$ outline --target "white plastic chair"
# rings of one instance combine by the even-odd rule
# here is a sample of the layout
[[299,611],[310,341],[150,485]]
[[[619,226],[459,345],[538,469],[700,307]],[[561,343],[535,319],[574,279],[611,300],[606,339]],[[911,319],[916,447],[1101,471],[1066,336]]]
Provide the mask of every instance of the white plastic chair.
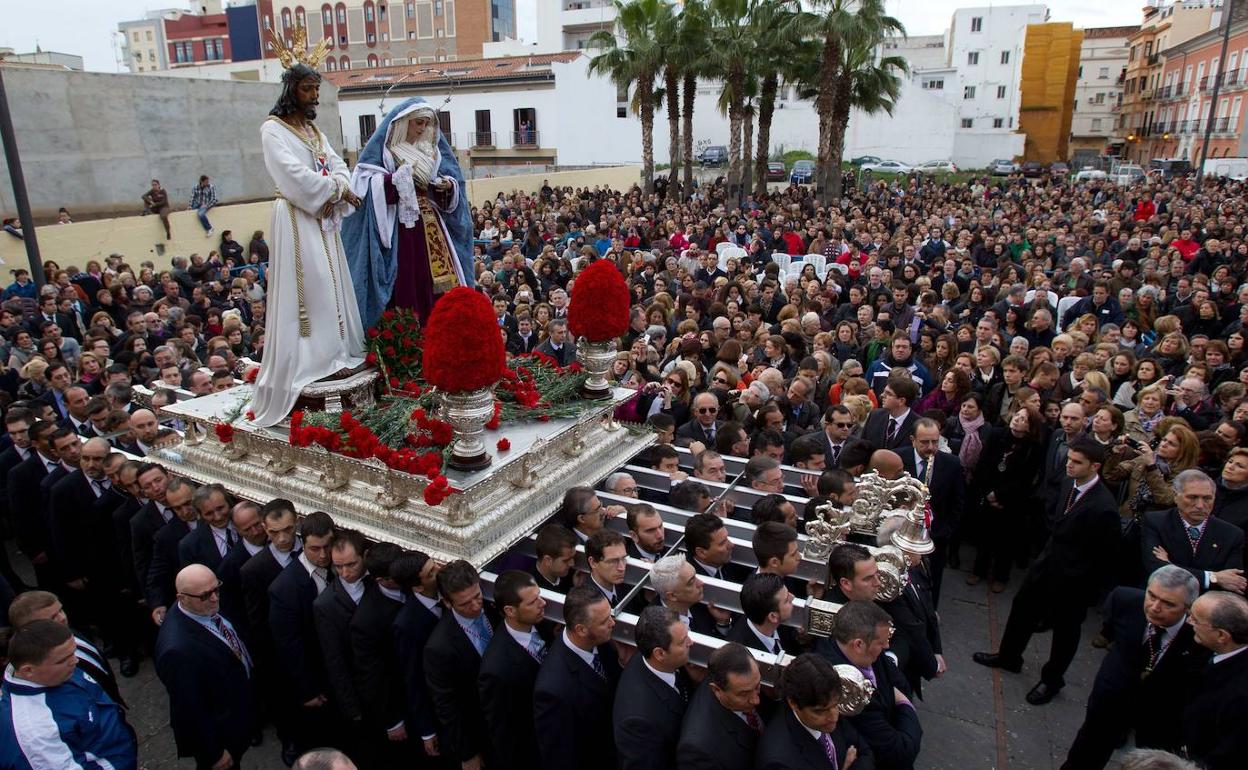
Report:
[[805,261],[814,266],[817,275],[821,281],[825,279],[827,268],[827,262],[826,257],[822,254],[809,254],[805,256]]
[[838,262],[831,262],[826,265],[827,269],[831,270],[835,270],[844,276],[848,276],[849,266]]
[[747,252],[742,248],[730,245],[727,249],[717,248],[718,252],[718,261],[719,269],[727,271],[727,264],[729,259],[737,259],[739,264],[747,255]]
[[730,249],[735,248],[735,244],[730,241],[724,241],[716,244],[716,251],[718,255],[723,255],[726,250]]
[[792,261],[792,255],[779,253],[774,253],[772,256],[773,261],[779,266],[781,274],[787,274]]

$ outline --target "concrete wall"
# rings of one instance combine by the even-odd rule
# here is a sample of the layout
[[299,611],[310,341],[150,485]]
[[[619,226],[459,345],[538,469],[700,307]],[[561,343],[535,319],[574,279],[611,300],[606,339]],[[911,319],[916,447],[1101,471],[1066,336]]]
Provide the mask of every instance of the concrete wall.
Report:
[[[102,259],[112,253],[122,253],[133,266],[150,259],[159,268],[168,268],[172,255],[206,254],[219,246],[219,237],[206,238],[193,212],[180,211],[172,213],[171,222],[174,239],[165,243],[159,219],[154,216],[132,216],[39,227],[37,233],[42,259],[55,261],[63,267],[70,265],[81,267],[90,259]],[[536,191],[546,179],[554,186],[627,188],[639,181],[639,168],[627,166],[474,180],[468,183],[468,198],[475,206],[494,199],[500,191],[509,194],[513,190]],[[244,247],[255,230],[270,231],[271,203],[267,201],[221,206],[209,215],[218,232],[228,228]],[[0,233],[0,262],[6,270],[28,266],[23,241]]]
[[[270,197],[274,186],[264,169],[258,129],[280,93],[280,85],[272,84],[6,68],[5,82],[32,207],[37,218],[54,218],[59,207],[65,206],[75,216],[141,210],[140,197],[156,177],[170,193],[173,208],[185,207],[200,174],[211,176],[222,202]],[[342,146],[335,88],[322,88],[319,125],[336,147]],[[0,166],[0,211],[11,217],[15,209],[7,165]]]

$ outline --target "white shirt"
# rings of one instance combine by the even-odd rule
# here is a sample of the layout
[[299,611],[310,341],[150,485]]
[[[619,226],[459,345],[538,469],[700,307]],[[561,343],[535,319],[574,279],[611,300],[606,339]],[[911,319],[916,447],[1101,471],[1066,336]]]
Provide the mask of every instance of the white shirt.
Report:
[[895,420],[896,426],[898,430],[905,421],[912,411],[908,408],[899,415],[895,417],[890,415],[889,419]]
[[502,625],[516,642],[527,651],[534,640],[541,642],[540,636],[535,628],[531,628],[527,633],[519,631],[513,628],[505,620]]
[[312,578],[316,586],[316,590],[318,595],[328,586],[328,573],[327,568],[317,567],[307,560],[305,552],[301,551],[298,558],[300,563]]
[[1071,501],[1070,506],[1073,507],[1082,497],[1086,493],[1098,482],[1099,478],[1097,475],[1093,475],[1091,479],[1082,485],[1076,484],[1074,488],[1075,492],[1075,497],[1073,501]]
[[249,555],[253,556],[258,553],[266,547],[265,545],[254,545],[243,538],[242,542],[245,549]]
[[764,645],[768,652],[772,652],[779,643],[778,635],[774,634],[771,636],[764,636],[750,620],[746,617],[747,626],[751,631]]
[[795,712],[794,717],[799,723],[811,736],[815,740],[820,740],[823,734],[822,731],[815,730],[804,724]]
[[[1164,653],[1166,647],[1170,642],[1179,632],[1187,621],[1187,617],[1185,614],[1179,621],[1172,625],[1163,628],[1159,645],[1159,649]],[[1148,640],[1149,626],[1146,621],[1146,627],[1144,637],[1144,641]]]
[[283,568],[289,565],[292,558],[293,548],[289,551],[283,553],[277,549],[273,544],[269,544],[268,548],[279,565]]
[[361,600],[366,588],[363,575],[359,580],[352,582],[340,579],[341,584],[351,600],[358,605]]
[[591,574],[591,582],[608,598],[609,602],[614,603],[617,597],[615,589],[602,586]]
[[405,603],[405,599],[401,591],[397,589],[392,589],[378,583],[377,587],[383,595],[395,602],[402,604]]
[[586,665],[593,669],[593,662],[595,657],[596,651],[585,651],[571,641],[565,628],[563,632],[562,637],[565,646],[585,662]]
[[415,598],[427,609],[437,617],[441,617],[443,608],[438,599],[428,597],[419,593],[414,593]]
[[652,667],[647,660],[643,657],[642,661],[646,668],[655,676],[668,685],[679,694],[679,689],[676,684],[676,674],[659,671]]
[[229,527],[216,527],[210,526],[211,532],[219,552],[223,556],[228,552],[229,546],[228,537]]
[[1242,646],[1235,650],[1228,652],[1215,655],[1212,659],[1212,663],[1216,665],[1221,662],[1248,650],[1248,646]]

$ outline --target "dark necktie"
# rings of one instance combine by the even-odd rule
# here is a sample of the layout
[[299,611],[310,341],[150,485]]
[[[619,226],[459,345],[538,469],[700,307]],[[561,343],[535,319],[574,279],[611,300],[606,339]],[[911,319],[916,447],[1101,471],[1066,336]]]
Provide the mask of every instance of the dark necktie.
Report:
[[1162,651],[1162,642],[1164,635],[1164,628],[1155,624],[1149,624],[1147,636],[1145,642],[1145,650],[1147,657],[1144,673],[1146,675],[1151,672],[1157,663]]
[[782,647],[779,641],[773,637],[772,642],[772,650],[773,654],[779,655],[782,651]]
[[920,460],[919,465],[917,470],[919,479],[922,480],[926,480],[927,460]]
[[832,455],[830,467],[837,468],[839,467],[839,457],[842,447],[839,445],[832,445]]
[[825,732],[820,734],[819,742],[824,751],[826,756],[834,769],[839,768],[837,760],[835,747],[829,735]]
[[1073,485],[1069,495],[1063,512],[1063,516],[1067,515],[1070,513],[1078,498],[1078,487]]
[[762,724],[756,712],[744,712],[745,720],[748,726],[757,732],[762,732]]
[[212,615],[211,621],[218,632],[230,647],[233,652],[240,661],[246,663],[245,655],[240,641],[232,629],[225,623],[223,618],[219,615]]
[[895,418],[890,417],[888,423],[886,433],[886,445],[891,445],[896,435],[898,426]]
[[600,658],[599,653],[595,650],[592,657],[592,667],[594,672],[600,677],[605,680],[607,678],[605,670]]

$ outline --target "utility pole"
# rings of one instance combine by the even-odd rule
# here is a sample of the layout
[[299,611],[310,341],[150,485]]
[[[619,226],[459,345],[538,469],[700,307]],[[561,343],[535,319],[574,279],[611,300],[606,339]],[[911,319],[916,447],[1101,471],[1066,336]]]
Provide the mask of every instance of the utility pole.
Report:
[[37,242],[36,231],[31,211],[10,111],[3,79],[4,64],[0,59],[0,142],[4,144],[5,157],[10,177],[32,278],[39,289],[45,282],[43,269]]
[[1217,73],[1215,73],[1209,113],[1204,132],[1204,136],[1197,170],[1200,188],[1204,188],[1205,180],[1205,174],[1204,169],[1208,154],[1211,136],[1216,118],[1218,101],[1223,75],[1226,70],[1226,62],[1232,19],[1233,0],[1223,0],[1222,21],[1223,33],[1221,49]]

